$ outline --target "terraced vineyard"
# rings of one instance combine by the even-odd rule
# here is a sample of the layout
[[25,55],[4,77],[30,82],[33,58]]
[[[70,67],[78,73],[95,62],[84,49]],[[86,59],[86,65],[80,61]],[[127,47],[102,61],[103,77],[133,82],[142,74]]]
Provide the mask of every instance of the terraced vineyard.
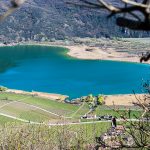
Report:
[[55,121],[56,122],[60,120],[60,118],[70,118],[74,119],[78,117],[80,117],[80,115],[84,115],[88,110],[88,106],[86,105],[83,106],[81,111],[80,109],[79,111],[80,106],[73,105],[64,103],[61,103],[56,101],[34,97],[26,95],[17,94],[9,93],[0,93],[0,114],[2,117],[0,119],[3,123],[3,117],[5,117],[9,118],[8,121],[6,120],[8,119],[4,119],[5,120],[4,122],[6,122],[15,121],[21,119],[25,122],[39,122],[37,123],[45,122],[43,123],[51,122]]
[[[87,103],[82,103],[82,105],[74,105],[60,102],[52,100],[36,97],[34,97],[30,95],[26,95],[10,93],[0,93],[0,126],[2,123],[2,125],[8,122],[17,122],[15,121],[28,122],[26,123],[32,122],[37,124],[42,123],[48,124],[51,123],[61,123],[65,120],[67,122],[78,122],[81,116],[85,115],[89,111],[89,107]],[[98,116],[106,115],[110,115],[115,116],[119,118],[122,113],[123,116],[127,115],[129,118],[128,114],[124,114],[126,113],[126,108],[122,108],[117,112],[115,112],[112,107],[112,109],[106,106],[98,106],[94,112],[92,113]],[[141,111],[138,110],[140,109],[133,108],[135,109],[131,109],[131,118],[135,118],[141,115]],[[83,120],[81,121],[85,121],[87,120]]]

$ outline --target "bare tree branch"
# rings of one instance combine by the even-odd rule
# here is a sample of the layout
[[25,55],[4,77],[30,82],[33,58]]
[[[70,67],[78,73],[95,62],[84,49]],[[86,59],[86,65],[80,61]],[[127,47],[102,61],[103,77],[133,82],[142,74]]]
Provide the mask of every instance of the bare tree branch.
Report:
[[[82,6],[94,9],[100,8],[98,9],[104,9],[110,12],[109,18],[110,17],[111,17],[118,14],[130,14],[133,17],[129,19],[125,17],[125,15],[122,17],[121,16],[117,17],[116,22],[117,25],[121,27],[125,27],[134,30],[139,30],[150,31],[150,0],[144,0],[143,2],[139,2],[136,0],[135,1],[129,0],[118,0],[118,4],[122,4],[121,5],[115,6],[113,3],[113,2],[108,3],[106,0],[96,0],[96,2],[92,2],[91,0],[79,0],[79,2],[74,5]],[[75,3],[69,1],[66,3],[70,4],[74,4]],[[139,15],[137,15],[137,12],[141,14]],[[144,18],[142,17],[143,15],[144,17]],[[124,4],[126,5],[123,5]]]
[[147,61],[150,59],[150,53],[147,53],[141,57],[140,62]]

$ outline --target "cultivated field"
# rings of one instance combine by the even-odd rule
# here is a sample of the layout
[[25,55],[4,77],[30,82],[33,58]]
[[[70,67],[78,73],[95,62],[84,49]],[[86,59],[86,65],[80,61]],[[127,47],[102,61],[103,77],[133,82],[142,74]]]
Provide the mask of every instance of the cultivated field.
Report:
[[[0,93],[0,115],[6,118],[7,117],[9,118],[8,121],[23,119],[22,121],[27,122],[39,122],[37,123],[46,122],[56,122],[63,118],[67,119],[69,117],[73,119],[80,117],[80,116],[85,114],[88,110],[88,106],[85,104],[80,111],[79,107],[80,109],[80,106],[74,105],[58,102],[51,100],[34,97],[26,95],[17,94],[9,93]],[[1,122],[2,122],[3,118],[0,118]]]
[[[47,124],[54,123],[71,122],[78,122],[81,116],[82,116],[89,112],[89,107],[87,103],[83,103],[80,105],[76,105],[59,102],[52,100],[35,97],[27,95],[17,94],[11,93],[7,93],[3,92],[5,93],[0,93],[0,124],[3,125],[6,123],[19,121],[20,122],[24,122],[29,123],[29,122],[37,124],[42,123]],[[116,116],[118,119],[121,115],[129,117],[126,109],[126,107],[120,108],[119,113],[118,111],[116,112],[111,108],[107,106],[98,106],[94,112],[93,111],[91,115],[98,115],[96,116],[109,115]],[[133,118],[137,117],[141,115],[141,110],[140,112],[138,108],[132,108],[131,110],[130,117]],[[86,120],[82,120],[80,121],[84,121]]]

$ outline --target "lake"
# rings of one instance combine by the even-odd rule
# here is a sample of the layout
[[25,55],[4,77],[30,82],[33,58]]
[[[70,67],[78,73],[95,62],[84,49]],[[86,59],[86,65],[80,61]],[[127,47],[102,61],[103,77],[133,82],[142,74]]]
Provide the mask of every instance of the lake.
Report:
[[0,47],[0,84],[9,88],[30,91],[39,91],[43,92],[56,93],[68,95],[72,98],[76,98],[78,97],[87,95],[92,93],[93,95],[102,94],[130,94],[133,90],[137,93],[142,93],[142,82],[148,80],[150,76],[150,65],[145,64],[133,63],[121,62],[113,61],[91,60],[83,60],[70,57],[66,55],[67,51],[65,48],[50,47],[42,46],[16,46],[12,47]]

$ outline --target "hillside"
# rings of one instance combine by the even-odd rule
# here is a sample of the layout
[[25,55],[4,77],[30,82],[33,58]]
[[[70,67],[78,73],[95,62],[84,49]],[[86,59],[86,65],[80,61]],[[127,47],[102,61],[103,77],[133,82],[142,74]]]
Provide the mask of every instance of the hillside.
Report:
[[70,39],[70,37],[126,37],[146,37],[150,34],[146,32],[140,32],[130,31],[127,29],[120,28],[115,25],[115,18],[107,19],[107,12],[100,12],[97,10],[90,11],[86,8],[72,7],[68,6],[63,0],[41,0],[43,1],[37,0],[28,0],[22,8],[9,17],[3,22],[0,25],[1,30],[0,31],[0,38],[1,42],[10,41],[8,42],[15,41],[27,41],[29,40],[44,41],[48,39],[52,40],[57,39],[61,40],[66,39]]

